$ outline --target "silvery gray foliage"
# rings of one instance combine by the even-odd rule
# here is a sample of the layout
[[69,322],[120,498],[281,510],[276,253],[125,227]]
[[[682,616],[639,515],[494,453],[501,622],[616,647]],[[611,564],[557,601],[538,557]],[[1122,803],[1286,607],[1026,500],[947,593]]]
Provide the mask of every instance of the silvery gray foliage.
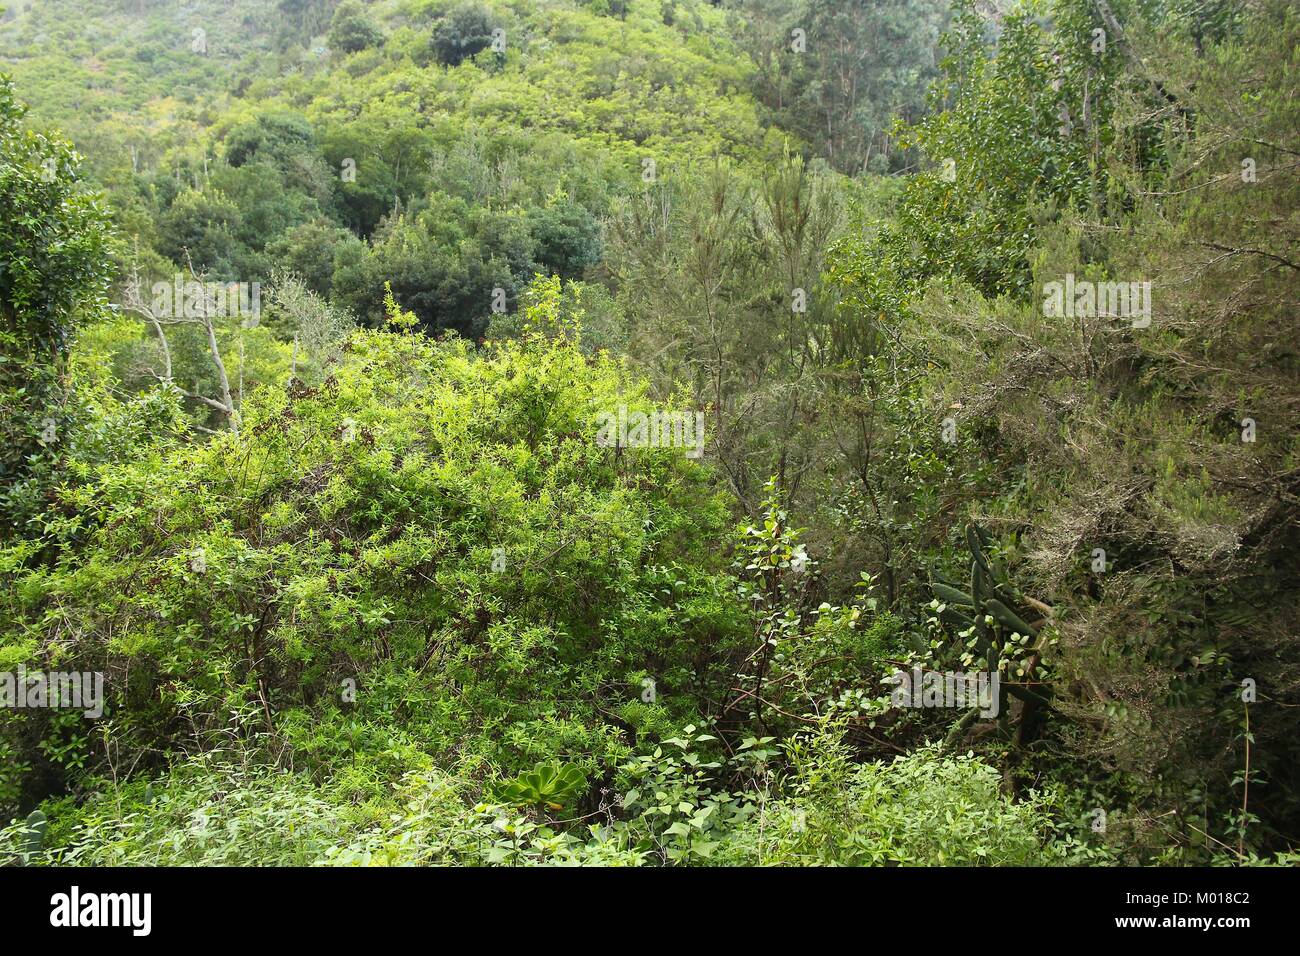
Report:
[[316,359],[323,360],[336,354],[338,347],[355,325],[355,318],[345,310],[330,303],[307,287],[300,277],[292,273],[278,271],[273,273],[273,286],[270,297],[275,306],[284,314],[293,330],[299,348]]

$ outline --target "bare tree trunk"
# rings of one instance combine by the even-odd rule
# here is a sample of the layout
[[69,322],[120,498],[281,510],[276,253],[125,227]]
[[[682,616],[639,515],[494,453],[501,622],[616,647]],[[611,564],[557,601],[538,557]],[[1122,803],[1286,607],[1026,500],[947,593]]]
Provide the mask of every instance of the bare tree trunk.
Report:
[[[222,413],[229,429],[234,432],[239,431],[239,416],[233,397],[227,372],[217,340],[214,319],[214,302],[205,284],[202,296],[202,314],[196,318],[182,315],[161,315],[144,299],[143,286],[137,268],[133,267],[132,275],[125,288],[124,308],[145,318],[153,329],[160,343],[164,360],[164,369],[162,375],[152,368],[150,373],[167,387],[174,388],[186,397],[200,402]],[[203,325],[207,338],[209,354],[218,375],[221,399],[215,399],[179,388],[175,385],[172,354],[164,326],[164,318],[170,324],[198,323]],[[194,279],[202,284],[202,276],[196,275],[191,264],[190,271]],[[183,313],[183,302],[178,309]],[[212,430],[200,427],[204,431]]]
[[205,306],[203,321],[207,336],[210,355],[218,374],[221,396],[222,410],[225,414],[229,428],[233,432],[238,432],[238,418],[233,401],[228,375],[220,351],[216,338],[214,325],[209,311]]

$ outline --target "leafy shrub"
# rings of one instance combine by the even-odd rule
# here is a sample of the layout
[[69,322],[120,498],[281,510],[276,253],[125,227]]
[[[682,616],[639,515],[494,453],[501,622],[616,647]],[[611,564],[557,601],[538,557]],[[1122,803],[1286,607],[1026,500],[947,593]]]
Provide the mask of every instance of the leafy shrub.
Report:
[[[105,670],[109,713],[123,755],[142,747],[177,748],[236,724],[247,731],[331,726],[345,734],[316,753],[321,761],[351,760],[350,737],[406,738],[429,753],[488,758],[510,774],[561,753],[586,771],[624,759],[627,745],[606,717],[640,695],[630,675],[652,671],[682,690],[662,705],[682,719],[694,716],[693,688],[726,681],[726,655],[743,617],[706,542],[725,527],[724,513],[701,468],[676,449],[641,449],[629,459],[596,444],[596,411],[638,401],[637,388],[611,359],[588,359],[569,336],[529,336],[476,355],[464,342],[436,343],[412,334],[356,332],[319,388],[264,388],[245,402],[243,428],[206,444],[108,467],[68,494],[64,507],[77,515],[78,539],[56,571],[34,571],[1,549],[3,643],[18,664],[57,653],[66,665]],[[56,619],[78,622],[70,645]]]
[[956,865],[1045,865],[1063,861],[1046,840],[1053,833],[1046,800],[1036,793],[1014,802],[1003,792],[999,771],[972,755],[947,756],[930,747],[890,761],[853,765],[844,747],[830,737],[822,736],[797,742],[791,749],[794,769],[787,796],[765,803],[733,838],[721,860],[737,865],[896,865],[919,866]]
[[316,864],[347,835],[349,824],[341,808],[322,799],[310,778],[273,769],[227,762],[221,753],[209,753],[181,763],[167,775],[152,782],[139,780],[91,799],[77,814],[72,836],[65,846],[48,848],[48,863],[81,866],[299,866]]

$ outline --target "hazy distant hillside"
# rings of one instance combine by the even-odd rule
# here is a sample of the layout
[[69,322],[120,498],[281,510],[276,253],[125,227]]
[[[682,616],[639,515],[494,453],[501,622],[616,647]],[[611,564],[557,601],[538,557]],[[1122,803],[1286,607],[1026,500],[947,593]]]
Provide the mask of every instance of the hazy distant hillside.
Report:
[[493,27],[504,30],[504,56],[474,57],[479,66],[447,74],[434,49],[434,33],[456,2],[368,3],[365,11],[382,33],[383,43],[356,56],[330,47],[326,29],[335,3],[308,5],[264,0],[180,3],[57,0],[16,4],[0,23],[0,58],[32,105],[33,119],[59,126],[84,150],[95,173],[105,177],[152,168],[169,147],[185,147],[241,100],[236,114],[279,101],[317,121],[355,118],[357,112],[404,111],[423,129],[443,125],[452,113],[487,130],[553,130],[622,152],[633,163],[647,149],[666,155],[754,154],[764,139],[747,89],[748,61],[718,31],[724,15],[706,3],[681,3],[676,28],[665,25],[659,2],[634,2],[624,17],[598,15],[576,2],[489,4]]
[[[268,0],[245,0],[184,3],[83,0],[24,0],[10,5],[0,25],[0,61],[32,105],[34,120],[60,126],[82,149],[95,171],[104,173],[131,162],[129,147],[135,147],[137,166],[155,162],[180,127],[182,139],[193,135],[194,125],[203,123],[204,110],[222,101],[221,95],[252,69],[276,68],[278,61],[264,59],[275,47],[265,25],[275,20],[275,3]],[[206,43],[206,54],[196,51]]]

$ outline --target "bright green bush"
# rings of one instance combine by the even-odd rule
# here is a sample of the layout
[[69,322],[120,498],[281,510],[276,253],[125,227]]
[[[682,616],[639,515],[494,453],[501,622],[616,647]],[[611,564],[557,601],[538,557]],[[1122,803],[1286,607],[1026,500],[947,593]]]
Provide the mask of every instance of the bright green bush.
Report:
[[765,803],[734,837],[721,860],[726,863],[757,865],[926,866],[949,865],[1046,865],[1063,862],[1063,856],[1047,843],[1053,832],[1046,801],[1037,793],[1015,802],[1004,793],[999,770],[971,755],[945,755],[930,747],[887,762],[853,764],[844,748],[826,738],[815,738],[791,748],[795,768],[788,795]]
[[316,864],[350,829],[341,808],[322,799],[310,778],[268,768],[223,762],[220,754],[208,754],[180,764],[171,774],[152,783],[135,781],[113,794],[102,794],[81,811],[71,844],[53,851],[53,860],[63,865],[96,866],[299,866]]
[[[363,788],[373,800],[360,804],[341,776],[320,787],[307,776],[248,762],[250,754],[212,753],[182,761],[161,778],[115,786],[107,782],[83,807],[51,807],[59,837],[47,839],[43,852],[20,857],[30,864],[93,865],[624,865],[663,864],[822,865],[1037,865],[1064,862],[1064,854],[1044,845],[1052,830],[1042,797],[1013,802],[1001,792],[998,771],[971,756],[947,757],[930,748],[890,763],[852,764],[844,748],[825,734],[792,747],[794,772],[778,786],[764,775],[765,763],[778,753],[764,741],[748,740],[735,761],[707,760],[698,749],[714,738],[687,726],[683,734],[624,766],[619,780],[630,788],[593,823],[559,821],[495,803],[471,803],[474,784],[428,767],[408,772],[394,786],[377,781]],[[16,822],[0,832],[0,858],[17,859],[31,841],[27,824]],[[715,788],[719,779],[739,773],[755,784],[736,794]]]
[[477,354],[462,342],[436,343],[417,335],[365,332],[353,336],[319,388],[265,388],[246,400],[243,427],[208,443],[101,469],[90,481],[64,490],[63,508],[75,515],[77,547],[64,541],[55,567],[29,569],[15,550],[0,551],[5,583],[0,604],[0,645],[16,663],[39,660],[106,671],[108,726],[123,754],[207,738],[228,728],[283,733],[323,766],[349,764],[358,748],[380,753],[398,745],[518,772],[542,760],[563,759],[588,772],[626,757],[625,732],[609,718],[640,699],[642,674],[653,674],[662,691],[658,703],[620,718],[691,717],[697,693],[724,694],[727,651],[744,619],[710,542],[725,532],[725,513],[704,471],[678,448],[604,449],[595,442],[598,411],[643,403],[635,384],[613,360],[587,357],[566,335],[526,337]]

